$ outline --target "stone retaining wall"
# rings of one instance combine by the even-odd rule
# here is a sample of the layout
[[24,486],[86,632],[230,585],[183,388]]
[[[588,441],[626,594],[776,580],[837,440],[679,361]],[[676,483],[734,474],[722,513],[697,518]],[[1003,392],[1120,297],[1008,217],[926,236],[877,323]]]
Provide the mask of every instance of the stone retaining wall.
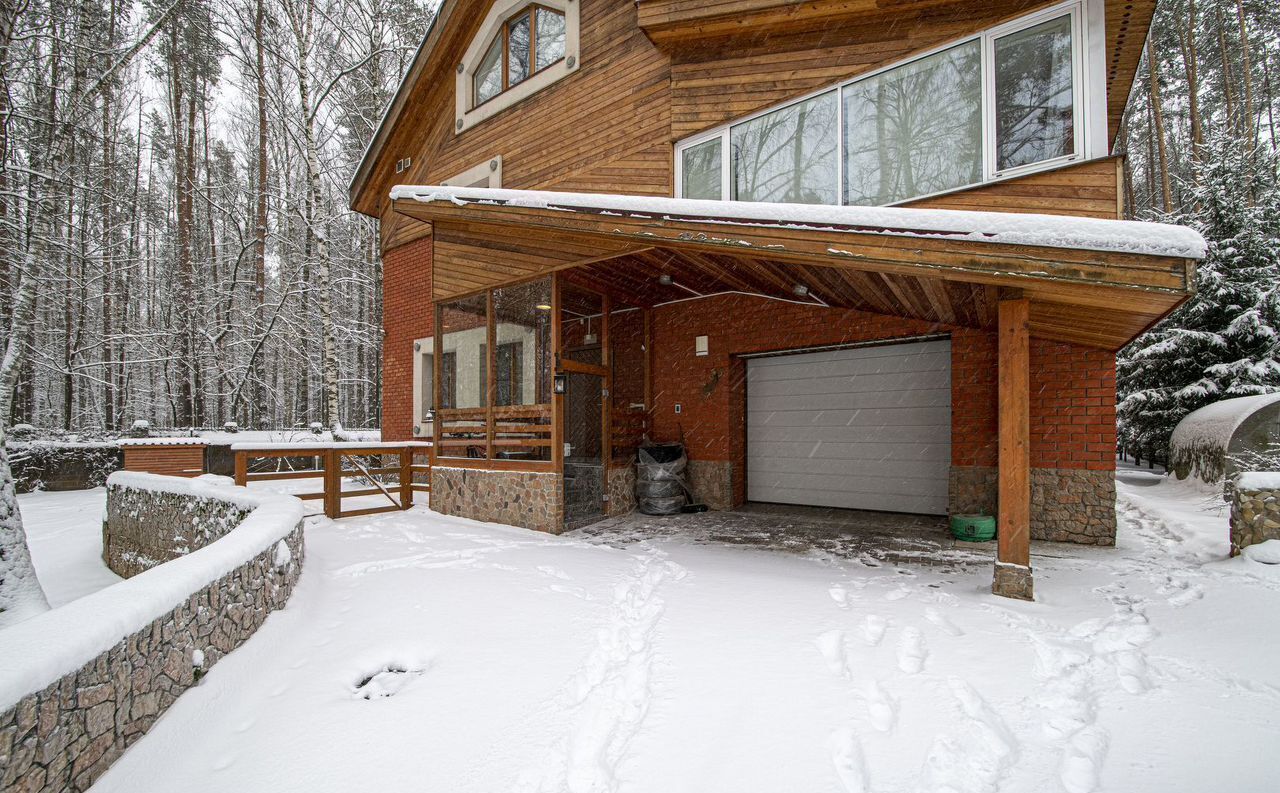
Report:
[[1280,489],[1247,489],[1236,487],[1232,489],[1230,524],[1230,554],[1235,557],[1246,547],[1272,539],[1280,539]]
[[438,464],[432,467],[430,496],[431,508],[439,513],[477,520],[504,524],[557,534],[563,531],[563,496],[561,475],[551,472],[501,471],[450,467]]
[[[263,533],[255,526],[255,538],[272,537],[260,552],[192,593],[170,610],[114,643],[75,669],[53,679],[47,668],[66,663],[66,646],[48,650],[49,658],[40,657],[48,648],[37,640],[54,628],[64,640],[69,626],[93,621],[81,633],[87,635],[99,624],[180,579],[163,566],[147,572],[149,587],[133,592],[134,581],[125,581],[6,630],[6,637],[38,642],[24,657],[33,668],[15,670],[15,675],[49,674],[50,683],[22,697],[0,715],[0,790],[57,793],[87,790],[131,744],[138,740],[181,694],[196,683],[217,662],[249,638],[274,610],[284,607],[300,575],[303,556],[303,528],[300,507],[294,513],[278,510],[272,517],[284,515],[292,527]],[[163,519],[181,527],[181,513],[167,512]],[[242,506],[223,502],[231,514],[238,514]],[[182,581],[197,567],[189,564],[182,572]],[[211,507],[203,505],[191,513],[207,514]]]
[[[1031,535],[1032,539],[1104,546],[1115,545],[1116,531],[1114,472],[1106,470],[1031,468]],[[949,513],[997,515],[998,473],[996,467],[978,466],[951,466],[949,482]]]
[[251,512],[250,508],[209,497],[112,485],[108,487],[106,515],[103,524],[103,559],[111,570],[126,578],[204,547],[233,529]]

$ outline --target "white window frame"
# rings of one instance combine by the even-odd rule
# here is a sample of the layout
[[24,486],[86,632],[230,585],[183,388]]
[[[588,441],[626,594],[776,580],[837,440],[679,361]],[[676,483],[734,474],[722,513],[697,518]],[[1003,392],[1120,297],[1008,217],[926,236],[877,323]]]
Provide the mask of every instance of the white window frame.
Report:
[[[983,33],[983,113],[985,157],[984,162],[984,181],[992,181],[1060,167],[1067,163],[1084,159],[1086,154],[1088,93],[1090,88],[1085,75],[1086,46],[1084,27],[1081,23],[1082,5],[1074,2],[1026,16]],[[1072,154],[1002,170],[997,169],[997,155],[995,99],[995,40],[1069,15],[1072,39],[1073,121],[1073,141]]]
[[[433,402],[434,394],[423,393],[423,370],[428,365],[427,361],[431,360],[433,366],[434,341],[432,336],[416,339],[413,343],[412,375],[413,379],[412,394],[413,415],[412,424],[412,433],[415,438],[433,438],[432,424],[425,419],[426,406]],[[435,373],[432,369],[432,392],[435,387]]]
[[475,103],[473,94],[474,76],[489,46],[507,20],[535,0],[499,0],[491,8],[455,70],[455,134],[459,134],[577,71],[581,65],[579,22],[579,7],[582,0],[536,0],[537,4],[562,12],[565,19],[565,53],[560,60],[532,74],[524,80],[480,104]]
[[[981,181],[892,202],[889,206],[905,204],[1062,167],[1066,164],[1107,156],[1104,0],[1068,0],[989,29],[956,39],[833,85],[828,85],[799,97],[735,119],[730,122],[678,141],[674,153],[674,197],[683,196],[683,150],[716,138],[721,138],[721,194],[724,200],[733,200],[731,131],[734,127],[832,91],[837,91],[837,205],[844,205],[844,88],[966,43],[980,41],[982,64],[981,116],[983,164]],[[995,170],[994,57],[994,40],[1067,14],[1071,15],[1073,40],[1074,152],[1070,155],[1001,171]]]

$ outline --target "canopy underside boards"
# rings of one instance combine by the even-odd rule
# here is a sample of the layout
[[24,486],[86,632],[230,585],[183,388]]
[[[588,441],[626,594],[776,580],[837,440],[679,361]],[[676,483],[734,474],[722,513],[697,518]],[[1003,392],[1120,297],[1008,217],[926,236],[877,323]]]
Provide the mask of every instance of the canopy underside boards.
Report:
[[[439,301],[558,270],[576,282],[609,292],[616,300],[644,307],[717,292],[735,291],[801,301],[815,298],[830,305],[966,327],[993,328],[999,289],[1021,289],[1032,301],[1031,332],[1040,338],[1116,350],[1187,298],[1193,273],[1193,261],[1182,258],[981,242],[937,236],[909,236],[583,212],[505,205],[396,200],[395,211],[434,226],[433,295]],[[796,285],[807,287],[812,298],[797,297]],[[672,285],[659,283],[661,275],[671,275]]]

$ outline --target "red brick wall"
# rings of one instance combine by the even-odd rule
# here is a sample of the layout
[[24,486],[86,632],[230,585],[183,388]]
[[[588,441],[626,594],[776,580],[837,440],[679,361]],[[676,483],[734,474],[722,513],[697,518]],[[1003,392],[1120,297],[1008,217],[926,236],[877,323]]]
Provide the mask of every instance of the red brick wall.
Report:
[[431,312],[432,237],[426,237],[384,252],[383,257],[383,365],[382,438],[387,441],[412,440],[413,412],[413,340],[434,334]]
[[[946,332],[952,337],[952,463],[958,466],[993,466],[997,464],[997,354],[995,334],[989,332],[851,310],[828,309],[734,295],[675,304],[655,310],[653,326],[654,398],[653,438],[660,440],[679,440],[681,429],[692,459],[743,462],[743,422],[745,364],[731,355]],[[1109,469],[1114,466],[1114,356],[1107,352],[1033,340],[1031,355],[1032,381],[1032,465],[1038,467]],[[694,356],[694,337],[709,335],[709,356]],[[674,403],[682,404],[682,414],[674,414]]]
[[1033,339],[1031,350],[1031,401],[1032,465],[1036,467],[1114,470],[1116,441],[1115,382],[1115,355],[1105,351]]

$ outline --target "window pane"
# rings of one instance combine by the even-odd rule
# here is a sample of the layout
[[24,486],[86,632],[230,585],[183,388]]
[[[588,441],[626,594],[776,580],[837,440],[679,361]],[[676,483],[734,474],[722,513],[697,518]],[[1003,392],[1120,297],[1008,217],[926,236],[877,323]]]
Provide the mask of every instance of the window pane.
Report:
[[718,200],[722,199],[721,171],[722,161],[722,145],[720,137],[682,150],[682,198]]
[[551,449],[551,379],[552,367],[551,344],[551,278],[545,278],[534,282],[494,290],[496,347],[494,364],[495,378],[495,458],[502,459],[549,460]]
[[441,443],[439,454],[446,456],[481,458],[485,457],[486,433],[484,410],[486,403],[486,386],[487,300],[484,293],[443,304],[440,311],[441,345],[441,405],[437,413]]
[[1067,15],[995,40],[995,102],[997,145],[997,169],[1001,170],[1043,161],[1074,153],[1072,41],[1071,17]]
[[837,94],[833,91],[733,127],[731,133],[734,197],[738,200],[820,204],[837,204]]
[[494,41],[481,62],[474,76],[475,104],[480,104],[497,95],[502,90],[501,73],[501,35]]
[[530,72],[530,15],[526,13],[509,23],[508,30],[508,87],[516,85],[528,77]]
[[853,205],[882,205],[979,182],[982,174],[981,107],[981,43],[975,40],[844,87],[845,203]]
[[535,70],[539,70],[563,58],[565,53],[565,20],[563,15],[550,9],[538,8],[536,12],[537,16],[537,29],[536,63]]

